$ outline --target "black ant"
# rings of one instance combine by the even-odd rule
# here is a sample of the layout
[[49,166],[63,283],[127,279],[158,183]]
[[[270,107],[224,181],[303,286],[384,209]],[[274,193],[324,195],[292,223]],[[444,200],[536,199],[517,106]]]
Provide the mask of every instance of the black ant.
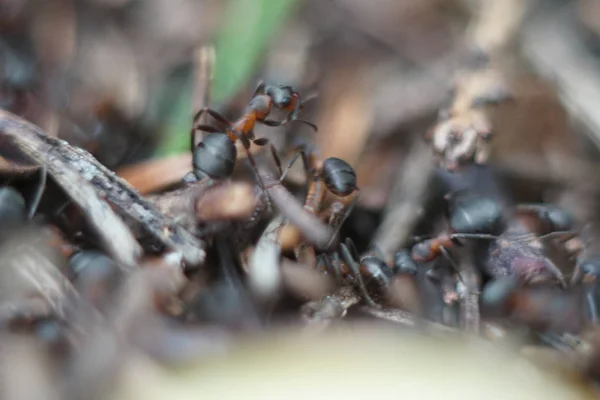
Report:
[[442,254],[448,257],[447,249],[459,243],[456,239],[496,239],[503,230],[505,222],[503,210],[499,203],[488,197],[465,192],[448,196],[449,204],[448,218],[450,227],[450,234],[443,234],[433,238],[418,242],[412,247],[412,259],[418,262],[427,262],[432,261]]
[[202,179],[207,176],[211,179],[220,180],[229,178],[233,172],[237,157],[237,149],[235,145],[227,136],[216,133],[209,133],[193,150],[193,172],[197,179]]
[[[514,274],[529,283],[556,279],[562,287],[566,286],[563,275],[553,262],[544,253],[539,239],[570,230],[569,218],[556,207],[543,204],[524,205],[515,207],[512,218],[506,218],[503,209],[499,203],[488,197],[464,193],[451,200],[450,221],[451,232],[416,244],[412,251],[412,256],[415,261],[430,261],[443,254],[451,261],[447,249],[459,243],[457,239],[484,239],[488,245],[476,249],[479,257],[475,258],[482,268],[485,275],[494,279]],[[526,216],[534,216],[538,223],[536,229],[532,229],[522,218]]]
[[[246,152],[248,159],[256,173],[261,187],[265,190],[265,186],[258,172],[255,160],[249,150],[251,143],[259,146],[263,146],[269,143],[267,138],[255,138],[254,129],[257,123],[269,126],[280,126],[292,121],[297,121],[308,125],[317,131],[317,127],[311,123],[297,118],[298,114],[302,108],[302,104],[299,93],[293,90],[290,86],[270,85],[260,82],[253,96],[239,118],[232,122],[216,111],[205,107],[198,111],[194,117],[191,135],[191,149],[194,154],[196,146],[195,141],[195,130],[200,130],[211,133],[225,134],[233,144],[240,140]],[[230,166],[229,161],[232,154],[238,155],[222,142],[218,144],[215,139],[209,147],[205,144],[208,149],[203,154],[213,151],[213,157],[219,154],[215,150],[226,150],[227,167],[223,167],[221,171],[226,172]],[[224,125],[224,131],[209,125],[195,124],[206,113]],[[275,121],[267,119],[273,107],[290,113],[281,121]],[[214,167],[216,163],[209,166]]]
[[381,258],[371,255],[360,257],[352,241],[348,238],[344,243],[340,244],[340,251],[328,254],[326,253],[319,256],[320,260],[317,264],[318,268],[324,269],[329,274],[335,276],[338,282],[343,281],[349,282],[356,286],[364,300],[372,307],[379,308],[379,306],[375,299],[379,300],[387,296],[386,290],[388,289],[394,277],[394,269],[390,268]]

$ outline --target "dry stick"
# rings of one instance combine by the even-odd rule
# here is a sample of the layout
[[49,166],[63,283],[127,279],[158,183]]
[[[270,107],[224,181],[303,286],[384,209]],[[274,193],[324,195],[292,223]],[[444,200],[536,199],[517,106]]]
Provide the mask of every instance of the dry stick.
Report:
[[446,335],[451,334],[456,335],[461,333],[457,330],[445,325],[424,320],[409,312],[398,309],[374,309],[370,307],[362,306],[360,310],[376,318],[388,321],[410,328],[424,328],[429,332]]
[[327,245],[333,233],[332,229],[312,214],[308,213],[290,192],[281,184],[275,178],[272,173],[263,167],[259,167],[259,173],[264,182],[267,187],[267,192],[273,203],[278,209],[280,213],[299,229],[306,239],[307,242],[319,247],[323,247]]
[[542,14],[528,22],[524,30],[521,46],[521,53],[541,76],[552,81],[557,88],[563,105],[588,128],[586,132],[596,145],[600,147],[600,115],[597,111],[600,107],[600,61],[584,47],[577,33],[576,28],[564,22],[570,18],[570,8],[561,8],[561,10]]
[[433,177],[435,165],[431,151],[425,143],[417,139],[401,167],[401,171],[394,186],[391,198],[384,212],[384,218],[377,231],[373,243],[375,247],[379,249],[387,260],[393,259],[394,254],[401,246],[405,244],[418,220],[423,212],[424,202],[430,182]]
[[[192,103],[194,112],[205,107],[209,107],[211,103],[212,85],[212,81],[214,76],[215,50],[213,46],[209,45],[198,48],[194,53],[194,87]],[[200,139],[198,140],[194,140],[194,145],[202,140],[203,132],[199,131]],[[198,123],[203,124],[206,117],[204,115]],[[194,139],[197,139],[197,135],[194,132]]]
[[273,297],[277,292],[281,285],[281,272],[280,268],[281,246],[277,241],[278,233],[285,221],[284,217],[280,215],[271,221],[260,238],[250,258],[248,274],[250,287],[261,299],[267,299]]
[[39,164],[47,164],[48,172],[54,179],[69,195],[72,200],[83,210],[90,224],[96,231],[107,252],[115,259],[122,268],[130,269],[135,266],[141,253],[141,248],[126,225],[112,210],[107,203],[101,200],[94,189],[77,170],[72,167],[68,161],[54,154],[54,150],[59,145],[67,146],[65,142],[49,137],[38,127],[8,112],[0,110],[0,134],[7,136],[14,142],[19,149]]
[[361,298],[353,288],[349,286],[343,286],[334,293],[319,300],[306,303],[301,310],[301,315],[308,325],[317,325],[325,327],[332,321],[343,317],[349,308],[361,302]]
[[47,136],[40,128],[8,112],[0,110],[0,133],[9,137],[25,153],[39,163],[47,164],[48,172],[53,178],[69,195],[72,199],[85,213],[90,223],[94,227],[107,251],[116,261],[129,267],[136,264],[141,252],[141,248],[125,224],[99,196],[105,197],[114,206],[120,214],[137,222],[157,240],[165,246],[181,252],[183,260],[190,265],[200,265],[205,259],[204,243],[196,238],[169,218],[163,215],[124,181],[100,163],[87,151],[70,146],[67,142]]
[[459,315],[461,327],[467,332],[471,333],[478,334],[480,330],[480,322],[479,299],[480,288],[479,277],[473,263],[471,245],[463,249],[460,260],[460,271],[461,281],[457,284],[463,288],[460,294],[460,302]]

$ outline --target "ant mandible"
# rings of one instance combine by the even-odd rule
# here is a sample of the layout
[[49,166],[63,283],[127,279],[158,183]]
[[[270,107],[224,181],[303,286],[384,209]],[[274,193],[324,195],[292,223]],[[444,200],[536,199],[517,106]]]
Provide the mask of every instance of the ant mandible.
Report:
[[[264,190],[265,186],[261,179],[254,159],[249,150],[251,143],[259,146],[263,146],[269,143],[267,138],[255,138],[254,129],[257,123],[269,126],[280,126],[292,121],[302,122],[317,131],[317,126],[307,121],[298,119],[298,115],[303,105],[299,93],[289,86],[277,85],[270,85],[260,82],[248,104],[243,111],[241,116],[235,121],[230,121],[215,110],[205,107],[198,111],[194,117],[191,135],[191,149],[193,154],[196,147],[195,131],[200,130],[212,133],[225,133],[232,143],[240,140],[246,152],[248,158],[258,178],[260,184]],[[224,131],[209,125],[197,124],[197,121],[206,113],[225,126]],[[281,122],[267,119],[273,108],[273,107],[289,113]]]

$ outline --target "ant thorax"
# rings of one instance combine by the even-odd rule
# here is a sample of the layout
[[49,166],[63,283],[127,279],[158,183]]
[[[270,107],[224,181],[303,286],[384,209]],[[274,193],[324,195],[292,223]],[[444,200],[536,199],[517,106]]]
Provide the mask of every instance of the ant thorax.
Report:
[[252,117],[256,120],[265,120],[271,111],[272,107],[272,101],[270,97],[266,95],[258,95],[252,98],[244,110],[242,114],[248,118]]

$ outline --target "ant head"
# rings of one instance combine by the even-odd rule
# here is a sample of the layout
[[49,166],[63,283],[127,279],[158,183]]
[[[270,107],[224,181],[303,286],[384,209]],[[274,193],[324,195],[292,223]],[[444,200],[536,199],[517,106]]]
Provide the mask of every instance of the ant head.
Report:
[[405,274],[413,276],[417,274],[418,267],[415,261],[413,260],[409,251],[404,249],[396,253],[394,261],[394,268],[393,270],[394,274]]
[[553,231],[568,231],[573,229],[573,219],[571,215],[566,211],[559,207],[547,205],[546,210],[548,218],[552,225]]
[[333,157],[331,157],[324,160],[322,167],[322,177],[328,189],[337,196],[345,197],[354,192],[357,188],[357,179],[355,171],[348,163],[341,159]]
[[210,133],[204,139],[194,150],[193,157],[194,174],[200,179],[205,175],[213,179],[226,179],[232,175],[237,157],[237,149],[234,143],[224,133]]
[[278,86],[268,86],[265,91],[267,95],[271,98],[276,108],[286,111],[293,111],[296,107],[299,97],[298,93],[294,91],[292,87],[288,86],[276,85]]
[[417,243],[412,247],[411,252],[410,258],[414,261],[419,262],[427,262],[432,260],[436,257],[436,253],[432,247],[432,241],[435,239],[430,239],[432,240],[427,240]]

